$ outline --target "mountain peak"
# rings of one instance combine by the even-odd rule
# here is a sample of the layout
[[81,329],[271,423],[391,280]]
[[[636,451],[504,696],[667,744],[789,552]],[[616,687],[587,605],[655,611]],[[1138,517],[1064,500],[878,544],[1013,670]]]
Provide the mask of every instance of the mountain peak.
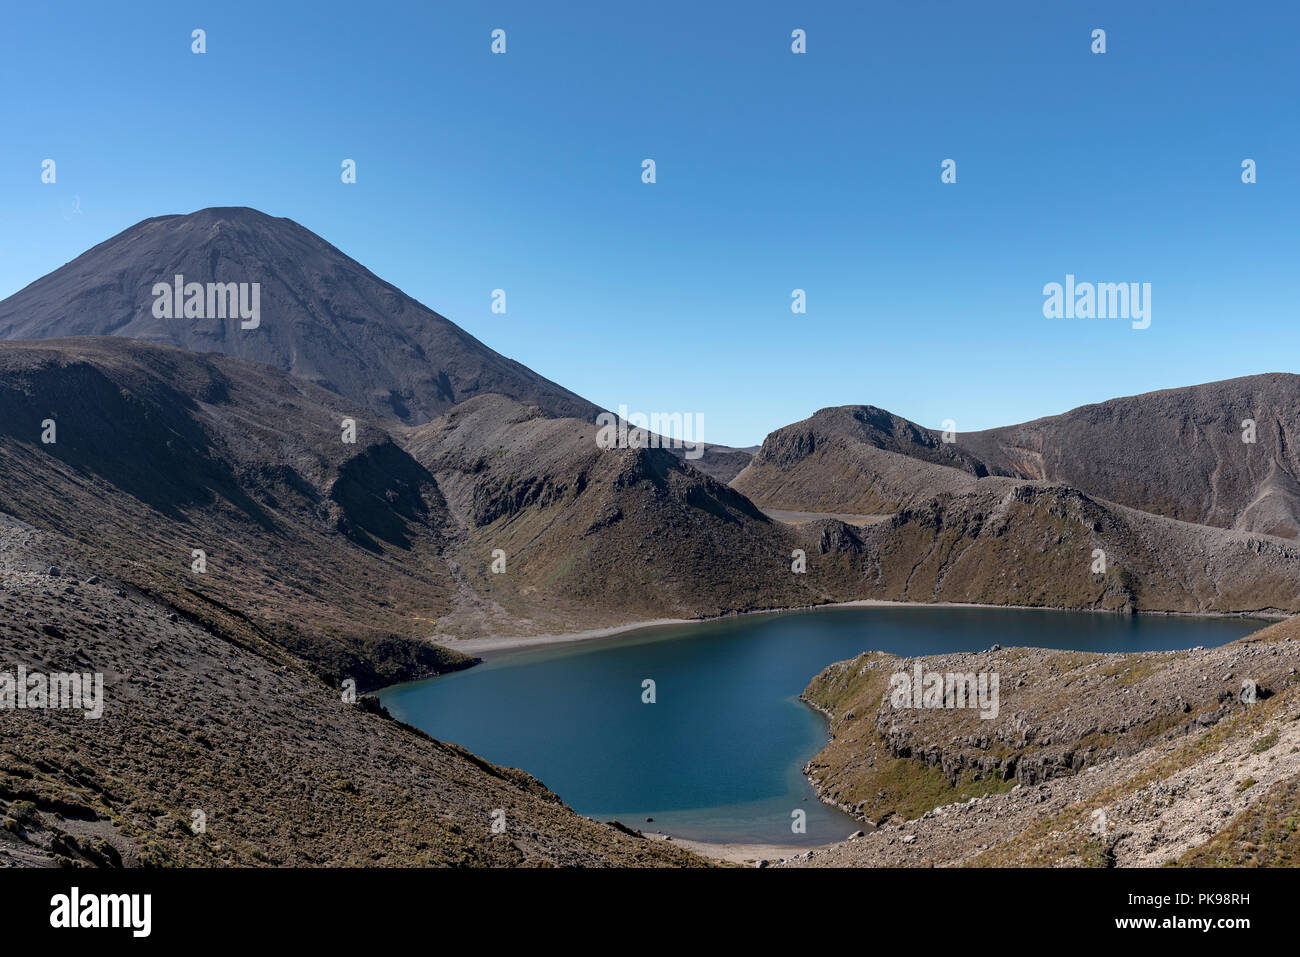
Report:
[[168,214],[144,221],[179,219],[205,220],[222,219],[234,221],[268,221],[293,222],[284,217],[274,217],[263,211],[249,206],[214,206],[203,208],[187,214]]
[[[411,423],[425,422],[472,395],[495,392],[538,407],[548,414],[590,419],[599,411],[591,403],[492,350],[442,316],[402,292],[297,222],[245,206],[219,206],[147,219],[126,229],[0,303],[0,339],[38,339],[108,335],[168,344],[194,351],[237,355],[285,370],[356,402],[358,412]],[[243,323],[222,297],[239,293],[250,301],[256,292],[258,321]]]

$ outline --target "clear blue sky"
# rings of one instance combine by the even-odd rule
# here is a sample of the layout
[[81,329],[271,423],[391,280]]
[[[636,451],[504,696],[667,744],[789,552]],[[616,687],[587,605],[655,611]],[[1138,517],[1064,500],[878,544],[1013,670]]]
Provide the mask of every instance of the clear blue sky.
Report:
[[[873,403],[933,427],[952,417],[962,431],[1019,421],[1118,395],[1266,371],[1295,371],[1300,350],[1300,80],[1297,3],[904,2],[260,3],[9,3],[1,39],[0,297],[9,294],[143,217],[244,204],[295,219],[490,345],[605,407],[702,413],[706,440],[743,446],[828,404]],[[1069,272],[1083,280],[1152,283],[1152,327],[1137,332],[1122,320],[1044,319],[1042,287]],[[490,313],[490,291],[507,290],[508,315]],[[358,184],[340,183],[342,159],[358,161]],[[793,288],[807,289],[808,314],[791,314]],[[190,53],[192,28],[207,30],[207,54]],[[1257,160],[1258,184],[1242,185],[1240,162]],[[507,30],[507,54],[491,55],[490,32]],[[790,53],[792,29],[807,30],[808,53]],[[1090,53],[1092,29],[1106,29],[1108,53]],[[40,162],[57,160],[57,184],[40,183]],[[939,182],[943,159],[957,160],[957,184]],[[658,183],[640,182],[644,157],[657,160]]]

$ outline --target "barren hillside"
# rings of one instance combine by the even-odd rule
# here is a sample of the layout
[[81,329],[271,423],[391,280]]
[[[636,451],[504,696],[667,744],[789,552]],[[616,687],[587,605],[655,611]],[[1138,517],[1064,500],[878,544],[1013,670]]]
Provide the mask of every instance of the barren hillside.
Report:
[[[67,543],[0,514],[0,671],[103,673],[103,715],[93,720],[74,710],[6,710],[0,714],[0,865],[392,866],[691,866],[704,862],[670,844],[651,842],[578,816],[529,774],[496,766],[388,718],[364,699],[350,705],[298,661],[244,622],[221,631],[174,612],[125,582],[103,577],[81,562],[66,563]],[[505,831],[492,830],[497,812]]]

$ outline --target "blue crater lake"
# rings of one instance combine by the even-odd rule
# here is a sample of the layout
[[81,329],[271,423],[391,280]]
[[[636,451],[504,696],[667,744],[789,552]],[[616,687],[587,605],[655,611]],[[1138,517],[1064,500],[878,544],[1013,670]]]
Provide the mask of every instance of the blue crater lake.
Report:
[[[498,652],[473,669],[384,689],[379,697],[394,716],[442,740],[454,742],[497,764],[521,768],[536,776],[580,814],[696,840],[811,845],[844,839],[861,825],[818,800],[800,769],[828,740],[826,720],[797,699],[812,677],[828,665],[873,649],[905,656],[981,651],[995,644],[1102,652],[1165,650],[1224,644],[1256,630],[1262,623],[1251,619],[1144,616],[1020,609],[920,606],[841,607],[791,613],[743,616],[705,623],[647,628],[608,638]],[[807,833],[791,834],[792,810],[806,810]],[[642,681],[655,681],[657,703],[642,703]]]

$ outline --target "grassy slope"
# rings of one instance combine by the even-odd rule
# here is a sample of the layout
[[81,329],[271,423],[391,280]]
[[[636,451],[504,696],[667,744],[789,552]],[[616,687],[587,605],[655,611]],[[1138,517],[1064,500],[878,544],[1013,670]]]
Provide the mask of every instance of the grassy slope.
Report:
[[[1219,649],[1149,654],[1105,655],[1012,649],[973,655],[921,659],[927,671],[997,671],[1002,679],[999,718],[983,722],[971,710],[893,710],[886,695],[888,675],[911,664],[876,652],[826,668],[807,688],[805,699],[831,715],[832,740],[806,768],[827,799],[870,821],[889,821],[915,836],[904,855],[889,828],[826,863],[962,863],[974,865],[1295,864],[1297,845],[1294,796],[1300,777],[1300,622],[1292,618]],[[1270,694],[1249,706],[1238,699],[1239,681],[1248,675]],[[1099,810],[1111,821],[1105,840],[1089,826]],[[952,817],[968,822],[954,832]],[[941,818],[931,812],[948,804]],[[956,805],[978,797],[977,805]]]

